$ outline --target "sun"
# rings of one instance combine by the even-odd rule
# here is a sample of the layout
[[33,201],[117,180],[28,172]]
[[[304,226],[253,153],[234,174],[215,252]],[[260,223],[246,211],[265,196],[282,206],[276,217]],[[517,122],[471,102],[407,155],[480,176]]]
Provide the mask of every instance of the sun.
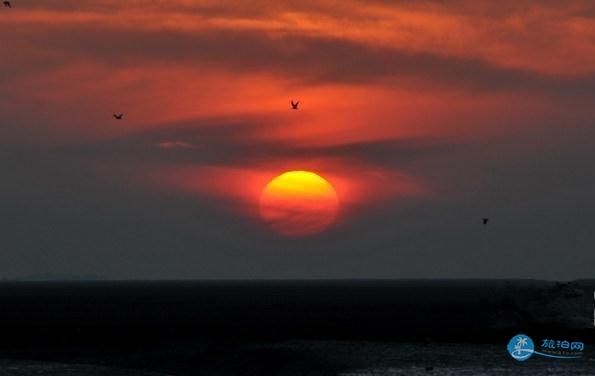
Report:
[[313,235],[326,229],[335,221],[338,210],[338,197],[334,188],[326,179],[315,173],[307,171],[289,171],[278,176],[269,182],[262,192],[260,199],[260,213],[264,222],[277,232],[283,235],[295,237]]

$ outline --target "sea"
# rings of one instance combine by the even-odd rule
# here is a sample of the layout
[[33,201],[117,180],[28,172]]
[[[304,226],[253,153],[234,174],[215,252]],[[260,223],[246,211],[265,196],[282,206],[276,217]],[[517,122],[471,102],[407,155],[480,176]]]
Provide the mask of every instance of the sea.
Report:
[[[438,344],[426,345],[400,343],[309,341],[284,342],[286,343],[252,345],[264,355],[269,351],[272,358],[280,351],[294,353],[295,359],[286,359],[285,364],[273,359],[270,364],[253,364],[244,360],[234,364],[195,364],[193,369],[153,371],[101,365],[71,363],[55,361],[22,360],[0,359],[0,375],[13,376],[45,375],[54,376],[154,376],[177,375],[322,375],[365,376],[450,375],[454,376],[479,375],[535,375],[586,376],[595,374],[595,359],[590,355],[578,360],[564,360],[532,359],[523,363],[519,363],[510,358],[503,345]],[[267,359],[258,356],[260,361],[266,363]],[[234,362],[234,356],[230,355],[230,362]]]
[[[595,375],[593,315],[593,281],[558,282],[527,280],[335,280],[327,281],[86,281],[0,282],[0,375],[89,375],[131,376],[184,375],[342,375],[346,376],[409,375]],[[573,358],[551,358],[536,354],[523,361],[514,360],[507,347],[511,338],[521,333],[533,339],[536,352],[545,341],[582,343],[585,347]]]

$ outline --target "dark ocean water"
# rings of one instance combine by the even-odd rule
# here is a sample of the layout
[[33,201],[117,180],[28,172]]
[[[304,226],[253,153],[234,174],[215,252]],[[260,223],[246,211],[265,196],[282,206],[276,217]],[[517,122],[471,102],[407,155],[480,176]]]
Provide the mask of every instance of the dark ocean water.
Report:
[[[593,354],[593,284],[588,281],[565,283],[530,281],[403,281],[206,281],[182,282],[0,282],[0,375],[359,375],[595,375],[595,364]],[[538,341],[544,338],[579,340],[587,343],[583,357],[572,360],[553,360],[536,356],[523,363],[513,360],[505,349],[511,335],[526,333]]]
[[[539,358],[531,359],[524,363],[519,363],[510,358],[503,345],[483,344],[455,344],[437,343],[428,345],[400,343],[339,341],[289,341],[281,343],[254,343],[241,349],[231,347],[230,351],[234,351],[226,360],[231,363],[212,361],[207,364],[195,363],[191,368],[163,370],[154,372],[113,366],[85,364],[70,364],[66,362],[19,360],[0,360],[0,374],[8,376],[20,375],[68,376],[72,375],[105,376],[209,375],[342,375],[346,376],[403,375],[518,375],[522,376],[537,375],[557,375],[564,376],[595,375],[595,359],[590,354],[579,360],[560,360],[556,361]],[[256,358],[254,362],[247,361],[249,357]]]

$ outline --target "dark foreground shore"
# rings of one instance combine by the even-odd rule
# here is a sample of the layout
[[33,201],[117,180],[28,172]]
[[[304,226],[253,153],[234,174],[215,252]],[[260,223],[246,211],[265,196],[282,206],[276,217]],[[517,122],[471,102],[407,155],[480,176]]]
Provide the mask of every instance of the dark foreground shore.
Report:
[[[562,283],[526,280],[495,280],[425,281],[401,280],[397,281],[248,281],[134,282],[0,282],[0,374],[12,375],[95,374],[142,374],[146,372],[175,375],[298,374],[339,375],[412,374],[442,370],[439,374],[481,374],[526,374],[539,374],[536,369],[558,367],[558,374],[581,374],[582,370],[595,369],[591,349],[593,341],[593,281]],[[584,356],[571,362],[534,359],[524,365],[513,360],[506,354],[506,344],[511,336],[521,332],[536,338],[551,338],[579,340],[587,344]],[[95,367],[83,371],[79,367]]]

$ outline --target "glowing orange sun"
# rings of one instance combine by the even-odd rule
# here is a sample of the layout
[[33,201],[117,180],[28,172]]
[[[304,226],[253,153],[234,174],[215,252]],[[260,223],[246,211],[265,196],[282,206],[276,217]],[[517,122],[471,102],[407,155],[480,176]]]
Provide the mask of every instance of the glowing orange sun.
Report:
[[269,182],[263,191],[260,198],[260,213],[263,221],[278,233],[288,236],[306,236],[321,232],[333,223],[336,217],[338,209],[338,199],[336,191],[330,183],[322,177],[312,172],[304,171],[289,171],[278,176]]

